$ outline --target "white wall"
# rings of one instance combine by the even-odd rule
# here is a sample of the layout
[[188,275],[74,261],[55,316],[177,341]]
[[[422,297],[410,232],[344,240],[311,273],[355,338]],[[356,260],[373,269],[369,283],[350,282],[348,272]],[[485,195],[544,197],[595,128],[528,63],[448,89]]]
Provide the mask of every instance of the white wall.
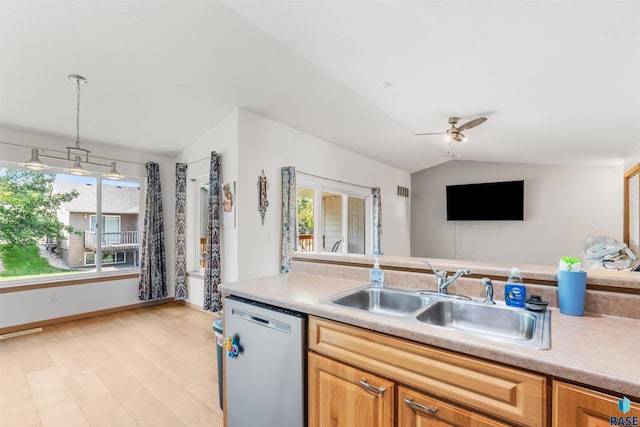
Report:
[[624,163],[624,171],[627,171],[639,163],[640,163],[640,143],[637,143],[635,149],[625,158]]
[[77,314],[96,311],[139,303],[137,280],[129,279],[117,280],[66,286],[45,288],[0,294],[0,327],[19,325]]
[[[396,185],[410,187],[410,174],[352,152],[279,123],[244,110],[239,110],[238,142],[239,176],[237,195],[238,203],[238,280],[279,273],[280,263],[281,201],[281,167],[294,166],[299,171],[369,187],[381,187],[383,235],[383,252],[388,255],[408,256],[410,252],[410,200],[396,195]],[[268,193],[269,207],[266,213],[264,227],[261,223],[258,208],[257,179],[263,168],[269,184]]]
[[[189,185],[197,186],[201,177],[207,177],[210,162],[197,160],[209,157],[212,149],[221,154],[221,167],[222,181],[236,181],[236,229],[222,229],[222,281],[226,282],[279,273],[280,264],[281,190],[281,167],[292,165],[298,170],[348,182],[369,186],[378,186],[382,187],[384,243],[384,254],[409,255],[409,226],[410,204],[408,199],[395,196],[396,185],[410,186],[410,174],[354,153],[276,122],[246,111],[239,109],[217,124],[180,154],[176,161],[191,163],[188,167],[188,177],[197,179]],[[188,263],[190,271],[197,271],[198,247],[197,225],[193,214],[197,211],[195,192],[190,190],[187,200],[188,218]],[[257,181],[263,168],[268,179],[268,195],[269,205],[263,227],[259,216]],[[188,282],[189,301],[195,305],[202,306],[203,280],[195,275],[190,275]]]
[[[137,297],[138,283],[137,279],[107,281],[98,283],[59,287],[0,294],[0,327],[4,327],[43,320],[140,303]],[[164,214],[165,236],[167,247],[167,275],[169,296],[173,296],[175,279],[173,267],[174,261],[173,247],[175,168],[171,159],[129,149],[113,148],[103,144],[94,144],[83,142],[82,147],[91,150],[90,157],[102,163],[96,156],[103,156],[118,159],[124,159],[141,164],[118,162],[117,166],[119,171],[126,176],[146,178],[145,162],[154,161],[160,164]],[[0,126],[0,141],[64,151],[64,147],[74,144],[73,139],[59,137]],[[22,163],[30,157],[30,149],[0,144],[0,161]],[[68,166],[67,162],[62,162],[43,158],[42,160],[53,166]],[[104,173],[107,169],[97,166],[85,165],[89,169]],[[56,298],[51,297],[55,292]]]
[[[484,162],[452,161],[412,174],[411,180],[412,196],[411,255],[420,257],[451,258],[502,263],[555,265],[562,255],[582,256],[581,243],[589,233],[600,231],[622,240],[623,166],[612,167],[549,166]],[[445,185],[516,180],[525,179],[525,221],[446,221]]]

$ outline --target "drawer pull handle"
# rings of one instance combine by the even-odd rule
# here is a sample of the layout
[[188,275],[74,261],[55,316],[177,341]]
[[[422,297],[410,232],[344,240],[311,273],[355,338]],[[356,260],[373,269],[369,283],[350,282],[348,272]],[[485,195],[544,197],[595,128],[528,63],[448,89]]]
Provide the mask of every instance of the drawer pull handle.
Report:
[[362,379],[359,381],[362,386],[371,391],[382,394],[386,391],[386,387],[377,387],[370,384],[364,379]]
[[415,409],[419,410],[428,414],[435,414],[437,410],[437,408],[433,407],[427,407],[418,403],[414,401],[410,398],[405,398],[404,401],[410,406]]

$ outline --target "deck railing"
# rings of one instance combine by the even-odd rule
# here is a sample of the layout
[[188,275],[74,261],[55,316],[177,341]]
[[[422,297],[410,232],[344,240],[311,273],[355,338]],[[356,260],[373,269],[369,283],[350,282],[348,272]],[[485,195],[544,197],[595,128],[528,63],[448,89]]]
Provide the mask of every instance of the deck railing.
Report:
[[[110,251],[130,249],[137,249],[139,245],[139,231],[123,231],[121,232],[112,232],[102,233],[101,244],[102,251]],[[84,245],[86,249],[95,250],[97,249],[96,232],[86,231],[84,233]]]
[[314,235],[312,234],[300,234],[298,237],[298,250],[304,252],[313,252],[314,250]]

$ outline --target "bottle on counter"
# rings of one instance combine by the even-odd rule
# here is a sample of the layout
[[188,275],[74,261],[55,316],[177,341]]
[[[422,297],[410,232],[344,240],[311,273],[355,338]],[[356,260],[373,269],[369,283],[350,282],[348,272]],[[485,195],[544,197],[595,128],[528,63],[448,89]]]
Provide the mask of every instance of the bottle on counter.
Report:
[[519,270],[517,267],[513,267],[505,285],[505,302],[508,306],[519,307],[525,307],[526,293],[526,288]]
[[375,288],[379,288],[383,287],[384,277],[384,273],[380,267],[378,259],[376,258],[373,268],[370,271],[370,285]]

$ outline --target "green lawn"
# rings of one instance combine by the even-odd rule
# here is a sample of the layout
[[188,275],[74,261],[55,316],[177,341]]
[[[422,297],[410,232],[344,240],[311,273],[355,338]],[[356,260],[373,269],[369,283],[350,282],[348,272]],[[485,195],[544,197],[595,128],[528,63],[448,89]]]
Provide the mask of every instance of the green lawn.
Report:
[[3,278],[21,276],[35,276],[44,274],[67,273],[73,272],[73,270],[68,270],[56,268],[50,265],[47,260],[38,255],[38,245],[20,246],[9,247],[8,245],[0,245],[0,254],[4,268],[0,275]]

